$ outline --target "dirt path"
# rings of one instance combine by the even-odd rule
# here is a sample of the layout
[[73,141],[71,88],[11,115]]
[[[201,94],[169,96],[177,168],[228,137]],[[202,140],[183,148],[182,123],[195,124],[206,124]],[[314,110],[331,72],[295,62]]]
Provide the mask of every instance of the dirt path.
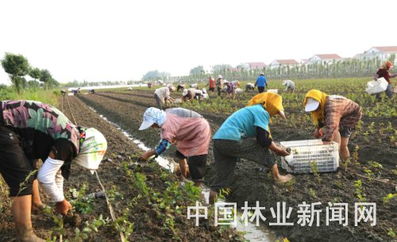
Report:
[[[397,176],[388,169],[376,167],[374,163],[364,162],[358,163],[354,160],[346,169],[341,169],[335,173],[321,174],[317,176],[311,175],[297,175],[293,183],[283,186],[274,185],[268,173],[258,171],[258,165],[248,161],[239,162],[235,174],[228,180],[232,191],[227,198],[231,201],[236,201],[242,206],[245,201],[253,202],[260,201],[261,205],[266,207],[264,214],[268,222],[274,220],[269,210],[270,207],[276,207],[276,202],[286,202],[287,206],[294,208],[289,219],[294,222],[294,226],[272,226],[271,229],[293,241],[374,241],[388,241],[392,238],[388,235],[389,231],[397,231],[397,199],[392,199],[384,203],[384,198],[391,193],[396,193],[395,183]],[[158,133],[151,131],[137,132],[145,107],[153,106],[154,100],[140,94],[135,96],[134,94],[101,93],[100,95],[80,95],[81,100],[92,106],[111,120],[130,132],[150,146],[154,146],[158,140]],[[309,203],[322,202],[319,207],[322,211],[320,218],[321,222],[320,226],[303,227],[296,223],[299,218],[297,213],[298,207],[303,202]],[[368,223],[361,223],[354,227],[354,203],[362,201],[377,203],[377,226],[372,226]],[[325,213],[328,202],[335,203],[348,203],[348,226],[342,226],[335,222],[331,222],[329,226],[325,226]],[[302,138],[308,130],[307,126],[300,134],[288,129],[278,129],[273,132],[275,137]],[[227,116],[226,115],[203,112],[205,116],[209,119],[212,129],[216,130],[220,124]],[[211,167],[206,177],[206,182],[210,184],[214,174]],[[353,157],[358,155],[353,152]]]

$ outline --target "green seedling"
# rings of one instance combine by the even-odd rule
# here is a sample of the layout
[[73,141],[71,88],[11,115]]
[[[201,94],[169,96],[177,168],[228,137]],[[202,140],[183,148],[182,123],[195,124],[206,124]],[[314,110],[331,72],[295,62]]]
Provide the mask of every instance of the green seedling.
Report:
[[354,192],[357,198],[360,202],[365,202],[366,200],[365,194],[364,194],[362,185],[362,181],[361,180],[357,180],[354,182],[354,186],[355,190]]
[[386,204],[390,203],[391,200],[395,198],[397,198],[397,193],[391,194],[393,193],[390,193],[388,194],[384,197],[382,199],[384,204]]
[[389,228],[387,231],[387,235],[392,238],[397,238],[397,233],[392,229],[394,228]]
[[317,197],[316,191],[314,189],[310,188],[309,189],[308,194],[309,194],[311,198],[316,199]]
[[321,182],[321,180],[318,168],[317,162],[313,161],[308,163],[310,164],[311,171],[315,177],[318,182]]

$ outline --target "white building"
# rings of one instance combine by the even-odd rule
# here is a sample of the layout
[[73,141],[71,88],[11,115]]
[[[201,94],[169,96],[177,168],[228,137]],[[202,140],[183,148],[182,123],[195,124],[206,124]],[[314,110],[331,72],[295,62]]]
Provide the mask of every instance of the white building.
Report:
[[276,68],[284,66],[294,66],[299,64],[296,60],[292,59],[281,59],[283,60],[278,59],[277,61],[277,59],[273,61],[267,66],[272,69],[275,68]]
[[309,58],[305,63],[306,64],[329,64],[334,62],[335,61],[343,60],[341,59],[343,58],[336,54],[318,54]]
[[250,62],[248,63],[247,63],[249,67],[250,70],[258,70],[258,69],[260,70],[265,68],[266,66],[266,64],[262,62]]
[[397,46],[380,46],[376,47],[373,47],[361,54],[356,55],[355,57],[362,60],[366,60],[371,59],[378,58],[381,60],[387,60],[392,54],[397,55]]

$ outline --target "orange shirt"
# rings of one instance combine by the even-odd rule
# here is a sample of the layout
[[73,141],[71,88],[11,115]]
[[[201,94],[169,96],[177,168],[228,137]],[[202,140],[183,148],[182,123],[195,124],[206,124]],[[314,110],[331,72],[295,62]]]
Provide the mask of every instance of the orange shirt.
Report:
[[210,80],[209,78],[209,88],[215,88],[216,87],[216,83],[215,79],[211,78]]

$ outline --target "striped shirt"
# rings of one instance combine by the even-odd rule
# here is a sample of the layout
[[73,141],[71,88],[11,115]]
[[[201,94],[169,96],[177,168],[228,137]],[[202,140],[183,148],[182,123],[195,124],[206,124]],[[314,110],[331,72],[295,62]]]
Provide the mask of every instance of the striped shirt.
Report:
[[339,129],[339,127],[354,128],[362,116],[362,109],[358,104],[351,100],[341,96],[332,95],[327,97],[325,108],[325,116],[323,126],[326,128],[324,134],[323,141],[331,141],[332,137],[335,130]]

